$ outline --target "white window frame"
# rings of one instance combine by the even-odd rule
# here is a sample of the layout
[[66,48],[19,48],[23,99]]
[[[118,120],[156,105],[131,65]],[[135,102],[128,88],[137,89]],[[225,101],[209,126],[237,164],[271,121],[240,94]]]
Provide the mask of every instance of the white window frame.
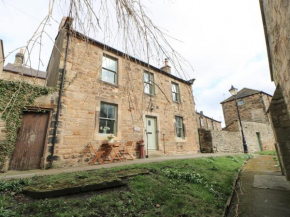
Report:
[[[99,134],[108,135],[112,134],[116,136],[117,134],[117,121],[118,107],[117,105],[105,102],[101,102],[100,107],[99,124],[99,131],[98,129]],[[102,105],[107,105],[114,106],[115,108],[115,118],[101,117],[101,113]],[[104,130],[101,129],[102,126],[100,126],[101,120],[105,120],[106,122],[106,127],[107,125],[107,121],[114,121],[114,124],[113,133],[105,133]],[[107,115],[108,117],[108,114]],[[104,132],[101,132],[102,131]]]
[[[103,54],[102,65],[102,73],[101,77],[102,81],[113,84],[117,85],[118,83],[118,59],[114,57],[110,56],[106,54]],[[115,71],[111,69],[109,69],[104,66],[105,62],[104,58],[111,59],[109,60],[115,61],[116,67],[116,71]],[[114,75],[114,82],[109,81],[107,78],[107,81],[104,77],[104,70],[105,70],[110,73],[113,73]]]
[[[185,138],[184,125],[183,121],[183,117],[177,116],[175,116],[175,127],[176,137],[182,139],[184,139]],[[181,126],[178,126],[178,122],[177,119],[181,119]],[[181,129],[181,136],[178,136],[178,129]]]
[[[144,71],[143,77],[144,89],[144,93],[151,95],[154,95],[155,94],[154,81],[154,74],[147,71]],[[145,87],[147,84],[149,87],[149,93],[146,92],[146,88]],[[148,75],[148,81],[145,80],[145,75]]]
[[[175,102],[179,103],[180,101],[180,95],[179,84],[174,82],[171,82],[172,97],[172,100]],[[173,90],[173,86],[175,86],[175,91]],[[177,98],[177,100],[173,99],[176,98]]]

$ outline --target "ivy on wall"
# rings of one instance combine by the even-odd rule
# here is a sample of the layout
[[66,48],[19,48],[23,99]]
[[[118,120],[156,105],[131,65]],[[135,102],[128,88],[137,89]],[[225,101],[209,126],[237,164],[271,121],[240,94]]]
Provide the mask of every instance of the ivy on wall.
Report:
[[17,132],[21,124],[23,112],[26,110],[26,106],[33,105],[34,100],[39,96],[46,95],[54,91],[45,87],[31,85],[29,84],[17,81],[8,81],[0,80],[0,113],[2,120],[4,120],[6,124],[6,139],[0,143],[0,169],[2,168],[5,161],[6,156],[10,157],[14,151],[14,147],[17,136]]

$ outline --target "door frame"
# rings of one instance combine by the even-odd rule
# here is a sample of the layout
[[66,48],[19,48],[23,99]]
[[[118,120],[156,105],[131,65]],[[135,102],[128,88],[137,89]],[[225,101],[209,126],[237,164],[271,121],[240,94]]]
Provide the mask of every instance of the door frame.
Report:
[[[145,122],[144,129],[145,133],[144,137],[145,136],[144,140],[146,143],[145,142],[146,146],[146,151],[147,149],[147,137],[146,133],[145,129],[146,131],[147,121],[147,117],[150,118],[154,118],[155,120],[156,134],[155,132],[156,137],[155,135],[156,139],[155,137],[156,147],[157,148],[153,150],[160,150],[159,149],[159,131],[158,116],[153,115],[149,114],[147,115],[146,113],[144,116],[144,121],[145,119],[144,124]],[[154,149],[150,149],[152,150]]]
[[[53,109],[51,108],[47,108],[32,106],[26,106],[26,109],[22,111],[24,112],[22,113],[27,112],[31,112],[38,113],[42,112],[38,110],[40,110],[44,111],[48,113],[48,120],[46,128],[45,141],[44,139],[43,153],[41,158],[40,167],[42,170],[45,166],[45,159],[47,151],[48,139],[50,129],[50,125],[52,117],[52,113]],[[7,163],[8,163],[8,167],[9,167],[12,155],[11,155]],[[18,132],[17,133],[18,135]],[[15,147],[15,144],[14,145]]]

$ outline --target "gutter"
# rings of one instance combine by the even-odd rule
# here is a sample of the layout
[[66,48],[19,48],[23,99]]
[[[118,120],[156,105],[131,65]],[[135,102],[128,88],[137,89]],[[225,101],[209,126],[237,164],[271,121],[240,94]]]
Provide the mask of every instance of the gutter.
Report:
[[67,28],[67,41],[65,53],[64,65],[62,75],[61,81],[59,89],[59,93],[57,109],[56,114],[55,125],[53,135],[53,139],[52,148],[51,152],[50,159],[49,167],[52,167],[54,152],[55,146],[57,139],[57,132],[59,121],[60,112],[61,106],[61,101],[63,92],[65,75],[66,73],[66,68],[68,52],[69,48],[70,40],[70,25],[68,22],[69,19],[72,19],[68,17],[64,25],[64,28]]

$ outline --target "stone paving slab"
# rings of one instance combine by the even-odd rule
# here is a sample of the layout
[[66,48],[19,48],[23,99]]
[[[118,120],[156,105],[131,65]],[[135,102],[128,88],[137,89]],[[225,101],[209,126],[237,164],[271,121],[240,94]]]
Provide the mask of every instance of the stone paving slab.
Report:
[[[259,188],[253,187],[255,177],[258,177],[262,179],[266,176],[281,176],[281,172],[278,167],[274,166],[278,163],[273,159],[273,156],[262,155],[258,155],[254,158],[249,160],[245,166],[241,173],[239,182],[237,183],[235,195],[231,204],[227,217],[290,217],[290,191],[286,190],[280,190],[263,188]],[[274,182],[275,178],[272,178],[270,182]],[[271,184],[275,186],[275,183]],[[264,184],[267,182],[263,182]]]
[[160,157],[150,158],[141,159],[137,159],[124,162],[112,163],[106,164],[90,165],[71,167],[53,169],[43,170],[18,171],[9,171],[5,173],[0,174],[0,180],[6,180],[22,178],[29,178],[35,176],[53,175],[55,174],[75,172],[94,170],[98,169],[115,167],[128,165],[139,164],[159,162],[170,160],[192,159],[196,158],[205,157],[217,156],[216,157],[222,156],[235,155],[243,154],[241,153],[209,153],[205,154],[197,153],[199,154],[183,155],[164,156]]
[[281,190],[289,190],[290,192],[290,182],[286,180],[285,176],[281,176],[263,175],[256,175],[255,174],[253,187],[266,189]]

